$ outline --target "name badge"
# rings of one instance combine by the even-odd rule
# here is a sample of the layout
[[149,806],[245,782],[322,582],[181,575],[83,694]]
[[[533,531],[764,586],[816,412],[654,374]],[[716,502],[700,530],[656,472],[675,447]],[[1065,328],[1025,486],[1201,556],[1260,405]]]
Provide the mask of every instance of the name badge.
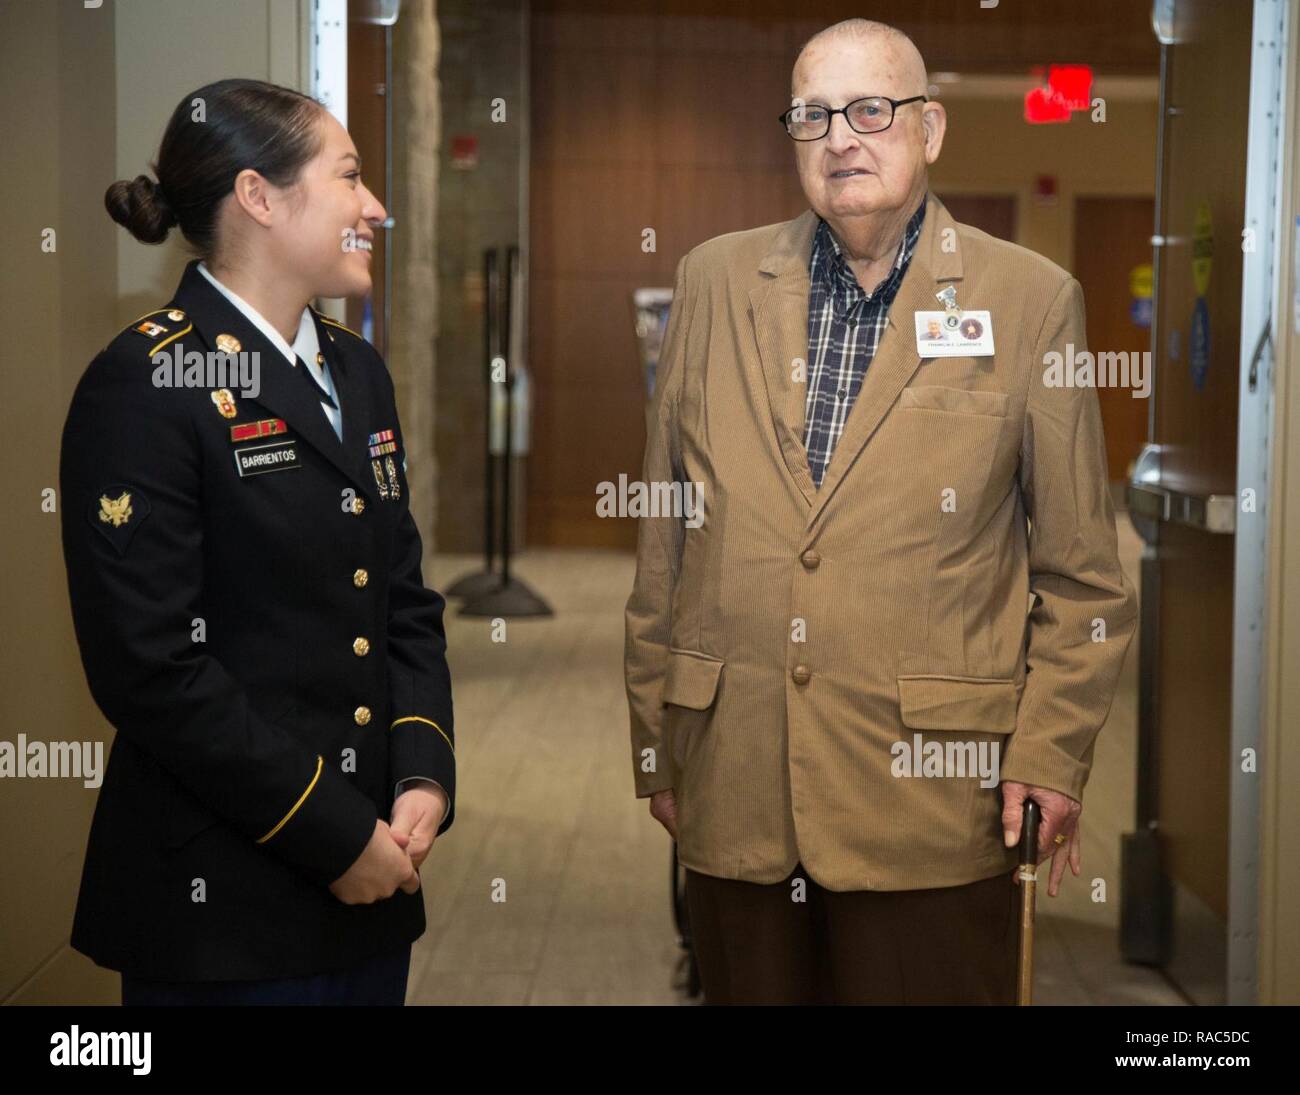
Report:
[[234,450],[234,456],[240,478],[275,471],[294,469],[300,467],[296,450],[296,439],[290,439],[285,441],[263,445],[242,447]]
[[[915,311],[917,355],[927,358],[979,356],[992,356],[994,352],[993,329],[990,312],[986,310],[966,310],[958,314],[941,311]],[[957,319],[953,326],[950,317]]]

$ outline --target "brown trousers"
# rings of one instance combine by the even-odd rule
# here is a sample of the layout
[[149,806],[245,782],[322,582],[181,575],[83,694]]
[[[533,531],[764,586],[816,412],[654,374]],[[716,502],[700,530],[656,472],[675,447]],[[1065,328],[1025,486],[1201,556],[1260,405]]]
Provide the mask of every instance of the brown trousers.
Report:
[[[962,886],[918,890],[836,892],[821,888],[799,864],[783,883],[759,884],[686,871],[686,893],[691,932],[706,1004],[1014,1004],[1019,941],[1019,890],[1009,872]],[[805,880],[804,901],[794,900],[794,879]]]

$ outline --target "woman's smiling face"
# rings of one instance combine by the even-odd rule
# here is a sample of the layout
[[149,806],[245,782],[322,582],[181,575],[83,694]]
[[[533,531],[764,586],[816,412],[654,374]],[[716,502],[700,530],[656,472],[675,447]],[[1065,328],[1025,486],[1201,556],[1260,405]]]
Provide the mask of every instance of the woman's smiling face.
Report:
[[330,298],[365,296],[371,289],[372,242],[377,228],[387,218],[386,210],[361,180],[361,161],[351,137],[337,120],[323,108],[320,112],[321,148],[315,157],[304,166],[287,203],[287,215],[272,229],[277,265],[309,284],[311,295]]

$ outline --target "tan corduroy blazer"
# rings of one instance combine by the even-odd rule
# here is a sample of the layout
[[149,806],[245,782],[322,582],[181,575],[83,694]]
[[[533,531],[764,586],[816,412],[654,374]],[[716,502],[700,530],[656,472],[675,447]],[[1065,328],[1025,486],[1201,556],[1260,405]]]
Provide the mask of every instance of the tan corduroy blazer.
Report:
[[[720,236],[693,249],[680,262],[651,415],[643,478],[666,504],[674,482],[698,484],[703,519],[663,505],[640,521],[636,579],[626,610],[625,669],[637,796],[675,788],[680,862],[710,875],[771,883],[785,878],[800,860],[816,882],[834,890],[930,888],[968,883],[1013,868],[1017,852],[1003,848],[1000,793],[975,774],[979,745],[998,747],[999,778],[1050,788],[1080,799],[1136,620],[1136,596],[1119,563],[1096,389],[1046,385],[1044,354],[1086,350],[1082,288],[1067,272],[1035,253],[956,222],[931,194],[923,228],[873,360],[818,490],[808,470],[803,440],[810,248],[818,217],[810,210],[786,223]],[[934,294],[951,284],[961,307],[992,312],[994,357],[919,358],[912,313],[943,308]],[[927,762],[898,753],[919,743],[942,746],[941,760]]]

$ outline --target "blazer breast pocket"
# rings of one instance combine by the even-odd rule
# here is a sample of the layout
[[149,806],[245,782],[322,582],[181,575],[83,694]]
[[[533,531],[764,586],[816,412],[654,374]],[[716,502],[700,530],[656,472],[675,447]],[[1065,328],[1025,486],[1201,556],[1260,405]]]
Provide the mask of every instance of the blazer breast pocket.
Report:
[[900,398],[900,406],[965,414],[1006,417],[1009,400],[1007,394],[998,392],[969,390],[932,385],[903,388]]

